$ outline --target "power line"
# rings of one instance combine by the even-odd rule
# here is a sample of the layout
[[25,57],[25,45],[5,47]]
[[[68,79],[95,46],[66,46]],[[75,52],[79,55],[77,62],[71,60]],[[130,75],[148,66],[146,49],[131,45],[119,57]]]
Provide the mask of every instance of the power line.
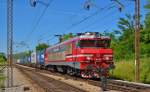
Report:
[[45,39],[52,36],[54,35],[49,35],[49,33],[46,37],[46,33],[41,35],[37,38],[40,39]]
[[[95,21],[89,24],[85,27],[80,30],[84,30],[94,25],[94,24],[96,24],[99,20],[103,21],[102,20],[108,19],[108,17],[107,16],[110,16],[110,15],[116,14],[115,11],[113,11],[104,16],[103,16],[100,19],[94,21]],[[107,17],[107,18],[106,17]],[[103,24],[104,24],[104,23]]]
[[[91,15],[85,18],[77,23],[74,24],[70,27],[72,28],[80,24],[81,23],[82,23],[87,20],[93,17],[98,14],[100,13],[98,12],[105,10],[107,7],[108,10],[116,6],[110,6],[114,3],[110,3],[109,5],[102,8],[98,10],[98,11]],[[31,30],[30,36],[33,32]],[[36,28],[35,27],[35,29],[36,29]],[[28,38],[29,38],[29,37],[28,36]]]
[[[74,27],[77,26],[85,21],[99,14],[99,13],[102,12],[103,10],[108,9],[108,10],[116,6],[113,5],[113,3],[108,4],[107,6],[105,6],[105,7],[101,8],[99,10],[92,14],[93,14],[86,17],[80,21],[71,25],[71,27],[68,28],[70,29]],[[113,5],[113,6],[112,6]]]
[[[113,14],[116,14],[114,10],[113,12],[111,12],[108,14],[100,18],[102,19],[100,20],[104,19],[102,20],[109,19],[104,17],[106,17]],[[98,20],[95,20],[95,21],[91,23],[82,29],[81,30],[87,29],[88,28],[92,25],[96,24]],[[124,5],[123,4],[116,0],[113,1],[117,1],[117,4],[118,2],[120,6],[121,5],[120,7],[124,7]],[[112,19],[115,20],[117,19]],[[104,24],[106,23],[101,23]],[[111,17],[112,17],[112,16],[111,15]],[[112,21],[112,20],[111,19],[111,21]],[[106,25],[105,24],[105,26],[106,26]]]
[[[96,12],[93,14],[85,18],[83,20],[80,21],[80,23],[77,24],[77,25],[89,19],[92,17],[93,17],[96,15],[101,11],[105,10],[107,8],[107,9],[110,9],[113,8],[114,6],[111,6],[113,3],[108,4],[107,6],[105,6],[105,7],[101,8]],[[40,38],[42,35],[40,35]],[[30,33],[30,34],[32,34]],[[108,7],[108,8],[107,7]],[[75,26],[75,25],[74,25]],[[72,27],[73,28],[73,27]],[[32,31],[31,31],[32,32]],[[45,34],[45,33],[44,33]],[[40,40],[41,40],[41,39]]]
[[46,37],[42,38],[38,38],[37,37],[38,41],[43,41],[50,37],[54,36],[52,34],[51,36],[44,38]]
[[[112,3],[109,4],[108,6],[105,6],[104,8],[101,8],[102,11],[101,12],[107,8],[107,9],[113,8],[113,6],[108,7],[109,5],[112,5]],[[112,14],[116,14],[116,13],[114,13],[114,11],[113,12],[108,13],[106,16],[103,16],[101,19],[105,19],[105,17]],[[43,38],[40,38],[40,41],[45,39],[47,36]],[[46,33],[44,33],[44,34],[40,35],[40,37],[45,35]],[[90,26],[89,24],[86,28]],[[92,22],[91,24],[93,24]],[[102,9],[104,9],[102,10]],[[108,8],[107,7],[108,7]],[[95,23],[95,22],[94,22]],[[52,35],[51,35],[52,36]]]
[[[106,27],[103,29],[110,29],[111,26],[113,26],[109,24],[103,23],[103,26],[100,27]],[[109,20],[109,21],[113,21],[117,19],[111,19],[113,20]],[[96,28],[96,27],[92,29],[90,30],[95,30]],[[106,22],[108,23],[108,21]]]
[[51,0],[47,5],[41,14],[36,23],[29,34],[28,34],[26,38],[27,38],[25,41],[29,40],[31,36],[36,29],[40,22],[46,12],[48,8],[52,3],[53,0]]
[[48,45],[49,43],[49,41],[53,40],[55,40],[53,39],[57,37],[52,37],[48,39],[43,40],[45,39],[43,39],[37,40],[38,44],[42,43],[40,42],[43,41],[47,41]]
[[[90,15],[87,17],[83,19],[74,25],[72,25],[69,29],[73,28],[77,26],[87,20],[97,15],[101,12],[105,10],[109,10],[115,7],[113,4],[115,3],[111,3],[105,6],[106,7],[101,8],[96,12],[91,15]],[[68,31],[69,31],[69,30],[68,29]],[[65,30],[65,32],[66,32],[66,31]]]
[[[60,13],[65,13],[66,14],[72,15],[73,17],[72,18],[74,18],[74,17],[76,15],[76,16],[82,15],[78,13],[78,14],[73,12],[63,12],[62,10]],[[45,33],[41,34],[38,38],[43,38],[43,36],[45,36],[45,35],[49,35],[47,31],[49,31],[48,29]],[[53,36],[53,35],[50,35],[50,36]],[[69,20],[71,20],[69,19]],[[83,14],[82,14],[83,15]],[[85,15],[85,14],[84,14]],[[46,36],[47,37],[47,36]],[[45,38],[45,37],[44,38]]]

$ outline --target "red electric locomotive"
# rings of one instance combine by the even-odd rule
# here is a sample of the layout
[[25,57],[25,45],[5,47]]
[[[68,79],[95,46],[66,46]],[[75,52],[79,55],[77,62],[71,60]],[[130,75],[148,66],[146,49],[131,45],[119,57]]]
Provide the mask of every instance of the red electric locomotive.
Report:
[[111,48],[110,47],[110,41],[111,41],[110,37],[106,37],[99,35],[95,33],[84,33],[86,34],[81,34],[75,37],[68,40],[55,45],[50,47],[46,49],[45,56],[45,64],[48,69],[52,69],[58,71],[66,73],[73,75],[80,75],[81,77],[88,78],[98,78],[101,76],[107,76],[108,74],[109,68],[110,70],[113,66],[113,52]]

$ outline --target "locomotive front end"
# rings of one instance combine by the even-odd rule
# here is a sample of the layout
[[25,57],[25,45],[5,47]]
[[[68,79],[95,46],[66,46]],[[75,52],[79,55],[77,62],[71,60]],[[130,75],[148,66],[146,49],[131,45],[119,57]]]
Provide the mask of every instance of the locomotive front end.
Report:
[[113,57],[113,52],[111,48],[110,47],[110,43],[111,39],[108,37],[95,37],[91,38],[81,38],[79,42],[78,40],[77,47],[77,52],[76,50],[77,55],[79,55],[83,57],[78,57],[77,60],[80,61],[81,76],[85,78],[100,78],[101,76],[105,76],[105,77],[109,76],[109,73],[108,73],[110,69],[114,68]]

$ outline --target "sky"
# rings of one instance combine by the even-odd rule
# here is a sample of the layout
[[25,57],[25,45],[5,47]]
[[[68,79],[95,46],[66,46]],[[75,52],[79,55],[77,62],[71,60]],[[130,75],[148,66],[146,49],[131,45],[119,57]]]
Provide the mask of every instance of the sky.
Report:
[[[88,0],[39,0],[45,3],[45,5],[41,3],[37,3],[36,7],[31,7],[29,1],[30,0],[14,0],[13,15],[13,49],[14,53],[16,53],[28,50],[34,50],[36,45],[39,43],[47,43],[51,45],[52,45],[58,42],[58,38],[53,35],[59,34],[76,33],[77,33],[89,31],[92,32],[99,32],[101,33],[105,31],[111,32],[116,29],[118,29],[117,26],[117,21],[118,21],[120,17],[125,17],[125,14],[129,14],[133,15],[134,13],[134,2],[131,0],[120,0],[120,1],[124,6],[123,11],[119,12],[117,4],[115,3],[110,0],[91,0],[92,6],[90,10],[86,10],[84,7],[85,3]],[[0,52],[7,52],[7,21],[7,4],[6,0],[0,0]],[[141,23],[143,23],[146,12],[146,11],[143,6],[146,4],[146,0],[141,0],[141,12],[142,18]],[[25,44],[23,46],[17,43],[21,43]]]

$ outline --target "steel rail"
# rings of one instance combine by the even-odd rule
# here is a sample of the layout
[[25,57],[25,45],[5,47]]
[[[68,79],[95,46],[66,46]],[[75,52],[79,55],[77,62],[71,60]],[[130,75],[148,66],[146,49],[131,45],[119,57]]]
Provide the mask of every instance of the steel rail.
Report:
[[[120,80],[108,79],[107,84],[107,90],[114,90],[126,92],[149,92],[150,90],[150,85],[146,84],[139,83],[129,82]],[[79,81],[88,83],[89,84],[96,86],[101,87],[101,83],[99,79],[85,79],[80,77],[76,77],[69,75],[57,72],[50,71],[38,69],[36,68],[30,68],[32,67],[26,68],[25,67],[23,68],[29,71],[33,71],[33,70],[40,73],[44,73],[52,75],[64,77],[66,79],[70,79]]]

